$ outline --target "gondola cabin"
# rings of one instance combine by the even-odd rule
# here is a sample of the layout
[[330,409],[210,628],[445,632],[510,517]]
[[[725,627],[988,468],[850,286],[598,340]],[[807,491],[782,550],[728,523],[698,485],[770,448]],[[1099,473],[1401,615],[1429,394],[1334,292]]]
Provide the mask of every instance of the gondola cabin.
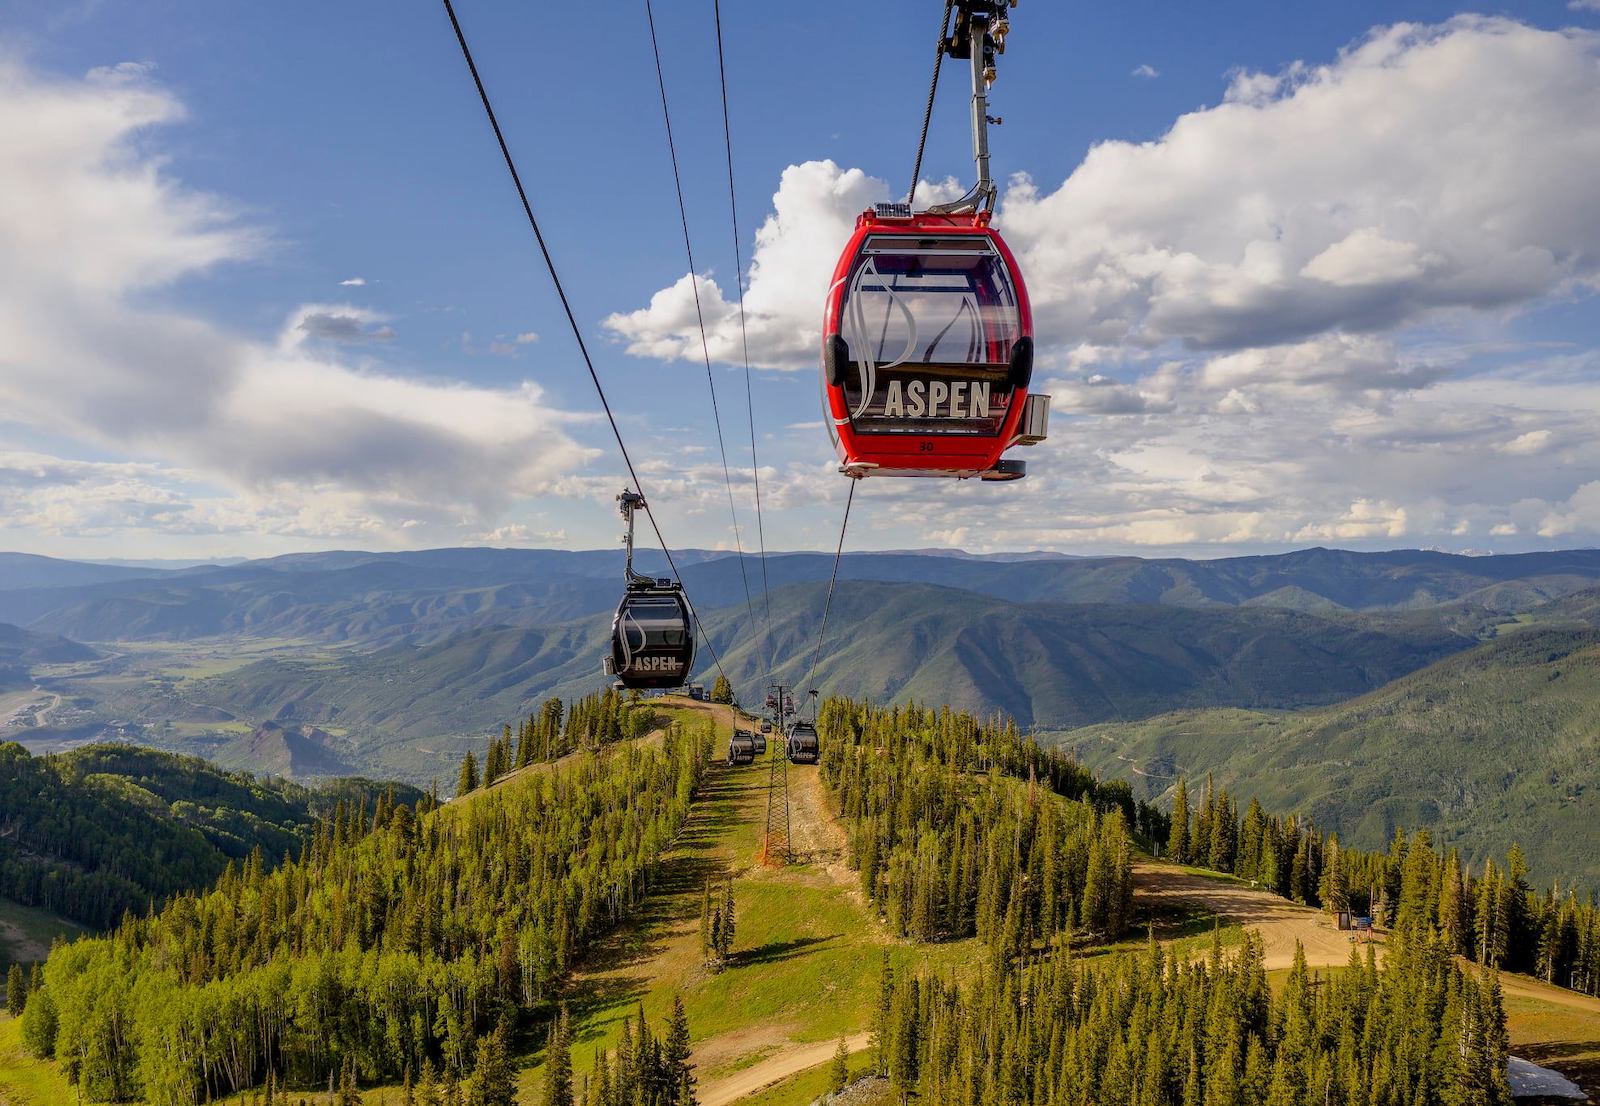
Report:
[[605,660],[605,671],[625,687],[631,689],[668,689],[684,686],[690,673],[695,655],[695,643],[690,610],[681,586],[669,580],[654,580],[647,583],[630,583],[613,619],[611,649]]
[[815,764],[819,757],[819,743],[817,733],[813,724],[808,722],[796,722],[790,729],[787,746],[789,761],[796,763]]
[[765,755],[767,748],[767,739],[763,732],[752,731],[751,734],[754,745],[755,754],[758,756]]
[[984,211],[955,214],[912,213],[907,205],[883,205],[862,214],[835,270],[825,306],[822,359],[825,414],[845,474],[852,476],[937,476],[1007,481],[1024,475],[1024,463],[1000,458],[1008,447],[1044,440],[1048,396],[1028,402],[1033,365],[1032,321],[1027,293],[1015,259]]
[[749,730],[735,730],[730,739],[727,756],[727,764],[731,766],[752,763],[756,755],[754,736]]

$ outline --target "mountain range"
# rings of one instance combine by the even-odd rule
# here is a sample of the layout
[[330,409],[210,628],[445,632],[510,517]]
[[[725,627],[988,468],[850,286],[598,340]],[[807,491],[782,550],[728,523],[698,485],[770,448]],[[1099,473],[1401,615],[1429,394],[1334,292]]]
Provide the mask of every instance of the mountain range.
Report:
[[[675,553],[703,625],[697,680],[709,684],[721,668],[747,701],[771,678],[826,692],[946,704],[1052,731],[1208,709],[1280,712],[1323,708],[1369,694],[1526,622],[1582,628],[1600,617],[1600,550],[1476,557],[1417,550],[1370,553],[1309,549],[1283,555],[1201,560],[920,551],[844,555],[821,649],[817,650],[833,557],[811,553],[772,554],[764,562],[698,549]],[[35,662],[12,664],[12,685],[25,677],[58,702],[47,725],[10,733],[42,749],[116,733],[244,766],[309,777],[356,770],[422,781],[450,773],[462,750],[552,695],[575,697],[605,685],[598,661],[622,578],[620,551],[443,549],[402,553],[330,552],[173,569],[79,564],[17,555],[0,555],[0,618],[28,636]],[[47,640],[59,649],[90,642],[95,663],[53,668],[42,662]],[[643,571],[665,571],[660,555],[643,554]]]
[[[178,641],[227,635],[367,642],[436,637],[483,625],[542,625],[605,612],[615,604],[623,571],[620,551],[445,549],[403,553],[316,553],[170,571],[79,564],[0,554],[0,621],[85,641]],[[922,553],[846,554],[839,567],[839,580],[934,584],[1017,602],[1156,604],[1166,606],[1266,606],[1308,611],[1404,611],[1457,602],[1507,613],[1600,584],[1600,551],[1588,550],[1477,557],[1422,551],[1371,553],[1311,549],[1288,554],[1207,561],[1121,557],[1015,559]],[[764,575],[772,588],[828,580],[834,558],[818,553],[772,554],[764,563],[710,551],[686,550],[674,554],[696,605],[706,611],[744,602],[746,579],[755,588]],[[641,571],[665,572],[660,556],[641,555]]]

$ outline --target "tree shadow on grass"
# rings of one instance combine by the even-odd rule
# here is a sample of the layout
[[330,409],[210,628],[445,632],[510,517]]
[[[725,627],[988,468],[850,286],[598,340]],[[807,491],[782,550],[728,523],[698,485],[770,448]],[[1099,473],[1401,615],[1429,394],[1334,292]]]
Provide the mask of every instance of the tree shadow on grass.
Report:
[[738,951],[731,958],[732,965],[738,967],[751,966],[775,963],[805,955],[807,951],[840,938],[842,934],[830,934],[823,936],[804,936],[781,941],[772,942],[750,949]]

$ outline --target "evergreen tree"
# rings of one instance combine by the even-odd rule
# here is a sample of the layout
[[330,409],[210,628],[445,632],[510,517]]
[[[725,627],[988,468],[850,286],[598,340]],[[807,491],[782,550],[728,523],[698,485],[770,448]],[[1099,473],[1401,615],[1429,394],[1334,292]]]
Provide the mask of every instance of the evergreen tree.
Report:
[[693,1106],[695,1081],[689,1061],[691,1053],[690,1034],[685,1008],[679,995],[674,994],[662,1056],[664,1067],[664,1080],[667,1090],[667,1101],[674,1106]]
[[1340,862],[1340,856],[1337,837],[1331,838],[1324,852],[1324,865],[1318,891],[1322,906],[1329,913],[1335,914],[1349,909],[1349,893],[1346,877]]
[[27,992],[27,984],[20,964],[13,962],[6,973],[5,1004],[8,1013],[13,1017],[20,1017],[26,1004]]
[[1187,863],[1189,854],[1190,813],[1188,804],[1186,779],[1179,777],[1171,815],[1171,828],[1168,841],[1168,854],[1170,859],[1177,863]]
[[731,685],[725,676],[719,674],[714,683],[711,696],[712,703],[727,704],[733,702],[733,695]]
[[881,955],[879,990],[871,1032],[871,1045],[875,1075],[882,1077],[888,1074],[891,1028],[895,987],[895,977],[888,951],[884,950]]
[[[475,1066],[466,1088],[467,1106],[515,1106],[516,1096],[515,1071],[508,1055],[508,1025],[503,1019],[492,1031],[478,1039]],[[567,1098],[560,1101],[560,1106],[572,1106],[570,1082],[570,1043],[566,1038],[566,1012],[564,1006],[558,1018],[558,1028],[562,1035],[559,1044],[553,1044],[546,1071],[555,1072],[558,1079],[564,1071],[567,1084]]]
[[845,1039],[840,1037],[830,1067],[830,1089],[832,1093],[837,1094],[843,1091],[849,1082],[849,1052]]
[[566,1007],[563,1005],[551,1028],[548,1041],[541,1106],[575,1106],[573,1093],[571,1059],[571,1031]]
[[463,796],[477,789],[479,784],[476,758],[469,749],[462,761],[456,794],[457,798]]

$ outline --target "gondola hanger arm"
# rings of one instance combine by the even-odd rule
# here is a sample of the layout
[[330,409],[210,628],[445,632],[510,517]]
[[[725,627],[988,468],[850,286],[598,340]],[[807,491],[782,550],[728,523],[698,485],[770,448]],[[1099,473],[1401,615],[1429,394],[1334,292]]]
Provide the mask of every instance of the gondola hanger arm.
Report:
[[988,115],[988,91],[997,77],[997,56],[1004,53],[1006,37],[1010,30],[1007,13],[1017,0],[955,0],[956,19],[954,29],[944,45],[944,53],[955,60],[968,60],[972,87],[970,117],[977,181],[965,196],[950,203],[931,206],[928,211],[938,214],[959,214],[993,209],[998,191],[991,176],[988,125],[1000,125],[1002,119]]

